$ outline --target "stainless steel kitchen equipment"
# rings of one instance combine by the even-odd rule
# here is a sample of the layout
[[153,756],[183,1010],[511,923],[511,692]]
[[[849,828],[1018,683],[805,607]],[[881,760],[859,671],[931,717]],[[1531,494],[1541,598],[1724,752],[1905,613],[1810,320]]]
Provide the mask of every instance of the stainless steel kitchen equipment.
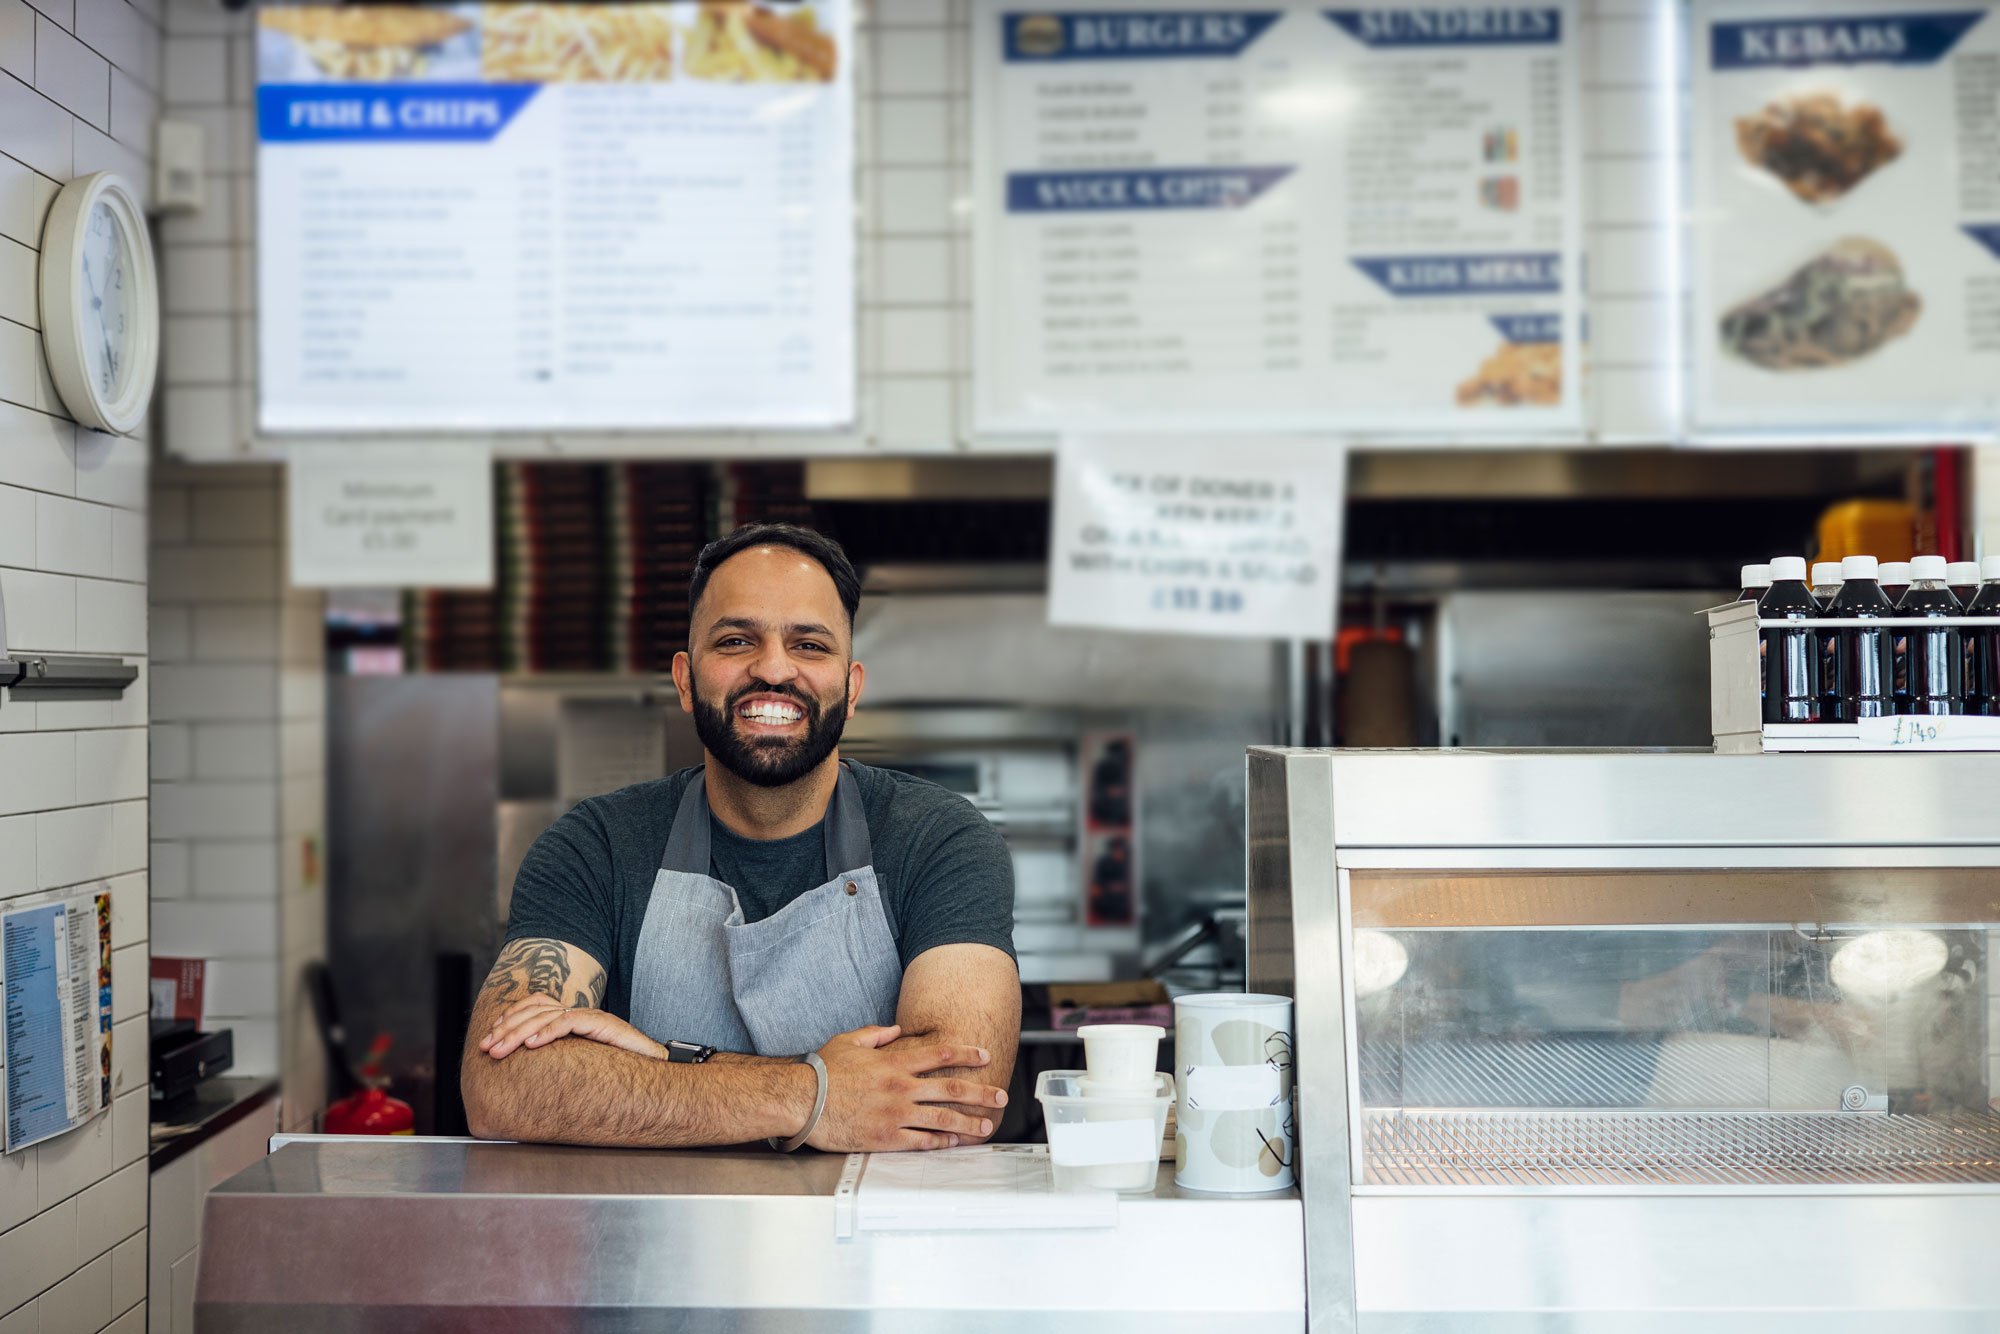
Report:
[[841,1209],[853,1206],[845,1155],[587,1149],[461,1141],[308,1138],[290,1143],[216,1188],[206,1202],[194,1319],[205,1334],[239,1331],[487,1331],[495,1329],[768,1331],[916,1334],[952,1329],[997,1334],[1294,1334],[1304,1328],[1300,1204],[1296,1191],[1247,1200],[1180,1193],[1166,1164],[1153,1195],[1122,1197],[1115,1228],[840,1232]]
[[2000,757],[1974,754],[1721,756],[1691,752],[1337,752],[1255,748],[1249,756],[1250,987],[1296,996],[1299,1135],[1312,1329],[1442,1333],[1457,1331],[1966,1331],[2000,1324],[2000,1271],[1989,1260],[2000,1213],[2000,1116],[1995,1115],[1992,959],[2000,955]]

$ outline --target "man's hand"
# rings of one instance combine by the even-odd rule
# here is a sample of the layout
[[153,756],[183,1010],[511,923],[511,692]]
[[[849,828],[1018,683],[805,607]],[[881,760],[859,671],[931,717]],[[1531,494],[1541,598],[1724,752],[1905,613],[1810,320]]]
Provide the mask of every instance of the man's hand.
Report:
[[566,1035],[585,1038],[648,1057],[667,1059],[666,1049],[633,1026],[607,1012],[586,1006],[566,1006],[555,997],[537,992],[513,1003],[499,1014],[487,1034],[479,1040],[479,1049],[497,1061],[518,1048],[538,1048]]
[[979,1109],[1004,1107],[1005,1090],[954,1077],[922,1078],[930,1072],[952,1068],[978,1068],[987,1065],[990,1053],[978,1047],[939,1044],[884,1050],[902,1034],[900,1028],[870,1026],[837,1035],[818,1051],[829,1076],[825,1111],[807,1142],[816,1149],[848,1152],[953,1148],[963,1138],[984,1138],[992,1133],[995,1119],[976,1117],[947,1104]]

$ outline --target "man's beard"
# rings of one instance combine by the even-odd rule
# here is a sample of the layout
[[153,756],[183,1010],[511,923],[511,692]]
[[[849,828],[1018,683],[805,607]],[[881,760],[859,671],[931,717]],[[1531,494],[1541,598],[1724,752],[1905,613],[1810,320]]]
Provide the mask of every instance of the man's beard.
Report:
[[[690,692],[694,704],[693,717],[697,734],[704,747],[733,775],[759,786],[777,789],[797,781],[816,769],[834,750],[843,732],[848,700],[846,689],[835,707],[822,708],[820,704],[794,688],[753,685],[737,690],[721,708],[703,699],[691,679]],[[803,710],[807,733],[800,738],[773,736],[746,738],[737,730],[736,706],[752,695],[773,695],[787,698]]]

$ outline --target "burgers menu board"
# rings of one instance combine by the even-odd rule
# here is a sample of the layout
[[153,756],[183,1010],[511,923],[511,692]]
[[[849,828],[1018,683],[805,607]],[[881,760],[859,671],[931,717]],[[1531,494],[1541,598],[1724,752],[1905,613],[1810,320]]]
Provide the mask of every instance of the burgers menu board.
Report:
[[1696,432],[1911,429],[1989,433],[2000,404],[2000,16],[1981,5],[1702,2],[1694,9],[1692,419]]
[[260,425],[271,431],[823,427],[850,422],[855,408],[850,0],[739,0],[733,3],[354,5],[264,6],[257,31]]
[[1088,9],[1027,10],[1008,0],[983,0],[974,7],[977,404],[980,427],[996,431],[1101,426],[1316,428],[1473,435],[1580,426],[1582,314],[1575,10],[1568,2],[1452,8],[1420,3],[1351,8],[1279,4],[1178,6],[1093,0]]

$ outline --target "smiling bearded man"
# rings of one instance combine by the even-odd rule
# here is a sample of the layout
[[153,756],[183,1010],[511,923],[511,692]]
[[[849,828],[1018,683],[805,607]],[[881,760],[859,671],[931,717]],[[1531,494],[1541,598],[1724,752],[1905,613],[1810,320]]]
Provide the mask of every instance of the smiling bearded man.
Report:
[[863,693],[865,668],[851,657],[860,579],[836,542],[793,525],[750,525],[703,549],[690,578],[690,646],[673,661],[675,687],[705,749],[704,765],[582,802],[543,833],[522,863],[511,904],[508,939],[475,1005],[461,1076],[469,1122],[480,1137],[618,1145],[697,1146],[767,1139],[777,1148],[870,1151],[950,1147],[992,1135],[1019,1036],[1020,992],[1012,945],[1012,867],[1006,844],[964,798],[910,775],[840,760],[838,742]]

